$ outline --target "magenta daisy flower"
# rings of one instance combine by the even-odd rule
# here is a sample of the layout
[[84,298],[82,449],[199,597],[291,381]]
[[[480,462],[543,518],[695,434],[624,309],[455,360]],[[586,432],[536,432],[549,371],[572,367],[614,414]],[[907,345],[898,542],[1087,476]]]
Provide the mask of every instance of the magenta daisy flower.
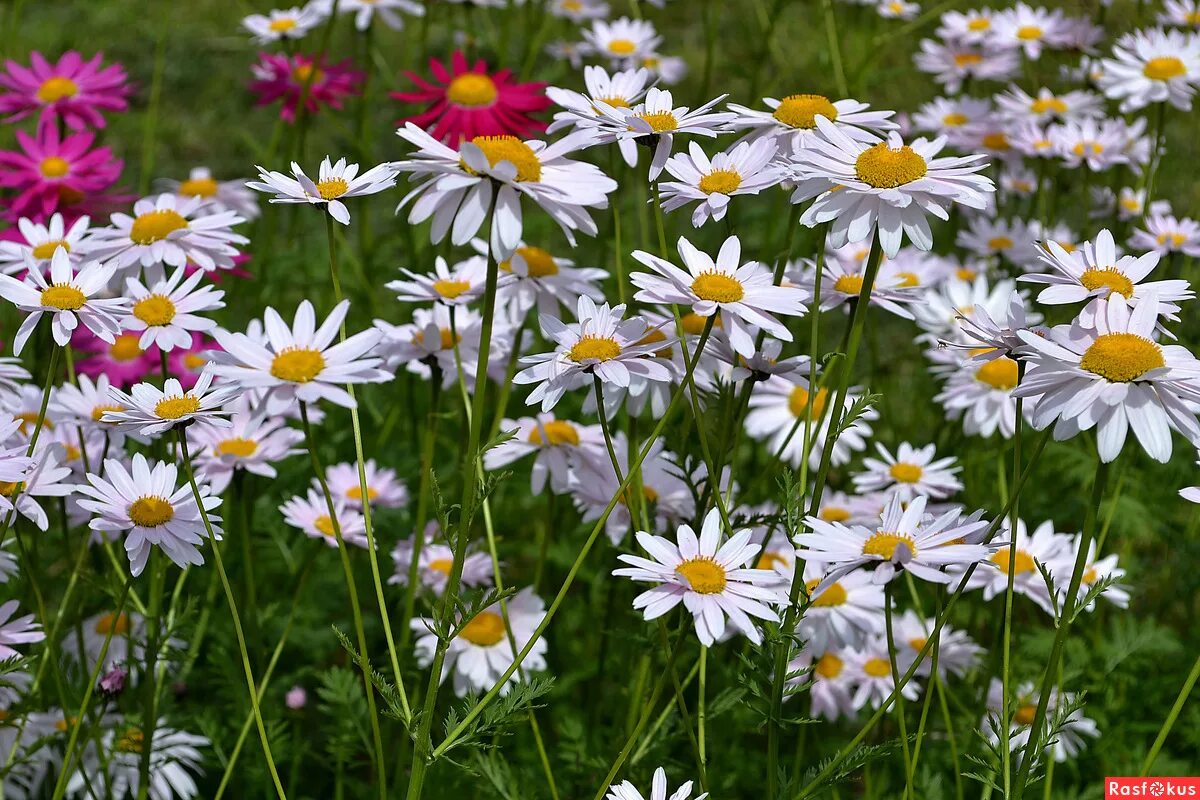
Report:
[[489,74],[484,60],[477,60],[470,68],[462,51],[454,51],[449,72],[444,64],[436,59],[429,61],[435,82],[429,82],[411,71],[404,74],[419,88],[413,92],[392,92],[391,97],[402,102],[429,106],[424,112],[399,120],[399,127],[409,122],[424,128],[435,138],[452,144],[479,136],[509,135],[524,139],[546,130],[547,125],[529,115],[546,109],[552,102],[544,94],[545,83],[519,83],[513,80],[512,71],[505,69]]
[[59,117],[74,131],[106,127],[102,111],[122,112],[128,108],[126,98],[132,91],[123,67],[115,63],[101,68],[102,54],[98,53],[86,62],[77,51],[67,51],[53,65],[37,51],[30,55],[31,63],[28,68],[11,60],[6,61],[4,71],[0,73],[0,86],[7,91],[0,95],[0,112],[9,114],[5,121],[12,122],[39,112],[39,123]]
[[79,373],[94,378],[104,374],[115,387],[126,388],[145,380],[147,376],[158,371],[160,363],[158,347],[153,346],[145,351],[139,345],[140,334],[136,332],[124,332],[116,336],[113,343],[106,342],[81,327],[76,329],[71,342],[73,350],[93,354],[77,363],[76,368]]
[[314,114],[324,105],[341,110],[343,98],[357,94],[365,74],[353,68],[349,58],[334,64],[305,55],[269,54],[259,53],[259,62],[251,67],[254,78],[248,88],[257,95],[256,105],[263,106],[282,100],[281,117],[289,122],[295,122],[297,108],[303,96],[307,113]]
[[18,129],[15,134],[20,151],[0,151],[0,187],[16,190],[17,195],[6,203],[5,216],[11,219],[27,217],[42,222],[61,207],[77,205],[86,198],[99,194],[116,182],[124,164],[107,146],[90,149],[96,136],[88,132],[61,137],[53,120],[39,125],[35,138]]

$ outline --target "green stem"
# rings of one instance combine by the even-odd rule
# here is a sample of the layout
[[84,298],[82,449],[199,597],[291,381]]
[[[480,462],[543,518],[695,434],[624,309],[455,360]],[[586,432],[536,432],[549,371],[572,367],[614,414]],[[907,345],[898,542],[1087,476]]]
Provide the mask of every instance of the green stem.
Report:
[[1168,715],[1160,729],[1151,748],[1141,766],[1139,776],[1147,776],[1180,714],[1192,690],[1200,677],[1200,656],[1198,656],[1191,669]]
[[886,585],[884,610],[886,638],[890,667],[890,674],[893,679],[894,688],[892,694],[895,699],[894,710],[899,730],[902,751],[905,780],[904,797],[913,798],[912,776],[912,760],[906,728],[906,719],[903,705],[903,696],[898,679],[899,673],[897,655],[893,629],[894,580]]
[[423,432],[418,497],[414,522],[413,548],[408,573],[408,583],[403,614],[400,621],[400,652],[407,652],[411,633],[409,621],[414,617],[416,597],[419,589],[420,554],[424,543],[424,533],[428,511],[432,467],[439,417],[438,411],[441,394],[441,372],[435,360],[431,366],[432,370],[430,391],[431,395],[430,408]]
[[[1007,574],[1003,625],[1001,731],[1009,731],[1011,722],[1010,704],[1011,688],[1011,636],[1015,579],[1015,570],[1019,516],[1018,502],[1014,499],[1009,520],[1010,538],[1006,570]],[[1016,426],[1014,436],[1014,447],[1012,477],[1014,484],[1020,474],[1023,420],[1023,398],[1016,398]],[[1009,736],[1005,735],[1001,737],[1002,769],[1002,783],[1005,798],[1011,794],[1011,744]],[[1018,385],[1024,375],[1025,361],[1018,360]]]

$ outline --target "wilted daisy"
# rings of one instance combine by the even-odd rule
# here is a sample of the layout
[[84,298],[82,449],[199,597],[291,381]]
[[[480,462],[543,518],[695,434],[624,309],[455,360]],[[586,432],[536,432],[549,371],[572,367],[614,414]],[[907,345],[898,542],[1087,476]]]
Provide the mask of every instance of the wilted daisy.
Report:
[[[417,576],[421,585],[429,589],[438,597],[444,593],[455,557],[454,550],[447,544],[437,538],[441,531],[438,521],[430,521],[426,526],[417,564]],[[492,586],[493,572],[491,558],[487,553],[469,550],[464,557],[460,578],[461,585],[469,587]],[[389,584],[407,585],[410,576],[413,554],[416,548],[416,534],[410,538],[399,540],[393,549],[392,554],[395,569],[388,581]]]
[[[141,783],[141,761],[146,742],[144,732],[136,726],[110,728],[102,734],[101,745],[106,753],[101,758],[92,747],[85,751],[78,768],[67,784],[67,793],[74,797],[88,797],[94,789],[113,797],[138,796]],[[159,800],[191,800],[199,795],[199,788],[192,774],[201,772],[200,765],[203,759],[200,749],[210,746],[208,738],[187,733],[171,727],[166,719],[159,719],[154,729],[149,757],[149,797]]]
[[1029,598],[1048,614],[1055,613],[1049,589],[1038,565],[1048,570],[1057,566],[1065,554],[1073,561],[1075,552],[1069,534],[1056,532],[1053,521],[1044,521],[1030,534],[1024,521],[1018,519],[1014,551],[1009,523],[1006,519],[996,540],[1000,545],[973,574],[967,584],[967,590],[983,590],[983,600],[989,601],[1006,593],[1011,574],[1014,592]]
[[1095,331],[1074,326],[1054,328],[1045,338],[1027,330],[1018,333],[1028,346],[1033,367],[1014,393],[1018,396],[1038,396],[1033,423],[1040,430],[1055,422],[1054,438],[1063,440],[1096,426],[1099,455],[1104,462],[1111,462],[1120,453],[1131,426],[1139,443],[1154,460],[1165,463],[1172,453],[1171,428],[1179,431],[1192,443],[1200,441],[1200,426],[1194,409],[1200,398],[1196,380],[1200,375],[1200,363],[1184,346],[1159,344],[1153,339],[1159,315],[1159,303],[1151,295],[1131,310],[1123,294],[1113,293],[1095,317]]
[[995,191],[991,179],[974,174],[986,166],[983,154],[964,157],[936,157],[946,143],[943,137],[932,141],[917,139],[907,146],[894,131],[886,142],[871,145],[851,139],[822,117],[817,118],[818,134],[797,152],[796,174],[800,182],[794,202],[806,196],[817,198],[800,219],[807,226],[830,222],[829,241],[835,247],[868,239],[877,231],[884,255],[895,256],[905,236],[919,249],[929,250],[933,244],[927,213],[945,220],[952,202],[982,210],[987,204],[987,195]]
[[895,111],[869,111],[869,105],[852,99],[833,101],[822,95],[801,93],[788,95],[780,99],[764,97],[763,101],[770,111],[762,111],[731,103],[727,107],[737,115],[728,123],[732,129],[749,129],[749,137],[770,136],[779,138],[782,152],[787,152],[804,144],[816,128],[816,117],[821,116],[852,138],[870,141],[878,139],[874,134],[893,130],[898,126],[890,120]]
[[[89,523],[90,529],[101,532],[126,532],[124,547],[129,555],[131,574],[140,575],[149,559],[151,547],[157,545],[179,567],[203,564],[204,560],[198,548],[208,536],[191,488],[187,483],[178,486],[178,470],[174,464],[149,462],[141,453],[133,456],[130,470],[117,458],[104,461],[104,478],[88,472],[88,484],[79,486],[78,491],[87,497],[78,501],[80,506],[96,515]],[[207,485],[199,484],[200,496],[217,539],[221,538],[218,518],[211,513],[222,503],[220,498],[210,494]]]
[[247,238],[232,231],[232,227],[245,220],[233,211],[199,214],[202,204],[200,197],[182,200],[173,194],[163,194],[138,200],[134,207],[134,216],[118,213],[111,215],[111,227],[94,229],[89,256],[108,261],[121,268],[137,265],[147,268],[161,269],[161,265],[181,267],[190,262],[206,271],[232,268],[238,251],[234,245],[248,243]]
[[[749,410],[745,422],[746,431],[753,439],[766,439],[768,450],[797,468],[806,456],[812,469],[819,466],[832,421],[827,405],[832,401],[829,389],[819,385],[814,397],[807,375],[795,372],[786,376],[774,375],[755,384],[749,400]],[[837,466],[848,463],[854,453],[864,450],[873,431],[870,422],[878,418],[878,412],[869,407],[835,439],[830,464]],[[855,387],[846,393],[844,412],[852,407],[861,395],[861,388]],[[805,453],[805,424],[808,419],[812,420],[809,432],[809,451]]]
[[[447,648],[441,680],[452,674],[455,695],[460,696],[489,691],[513,663],[513,646],[519,652],[528,644],[545,615],[545,604],[528,586],[506,601],[507,627],[498,602],[480,612],[459,629]],[[433,619],[415,618],[409,624],[418,635],[415,645],[417,665],[428,668],[439,645],[438,638],[431,630]],[[538,637],[518,669],[514,671],[500,691],[504,694],[521,679],[520,674],[545,670],[546,664],[545,655],[548,647],[544,638]]]
[[302,38],[313,28],[320,24],[324,17],[317,9],[314,3],[287,9],[274,9],[265,14],[253,14],[244,18],[242,22],[243,27],[254,35],[255,41],[259,44],[267,44],[282,40],[297,40]]
[[223,407],[243,390],[239,386],[229,385],[212,388],[213,375],[206,370],[191,389],[185,391],[177,379],[168,377],[161,389],[151,383],[138,383],[128,393],[116,388],[110,388],[110,397],[119,410],[106,410],[101,421],[114,423],[117,429],[148,437],[159,435],[181,425],[191,425],[229,427],[227,416],[231,413]]
[[[696,109],[674,106],[671,91],[654,88],[649,89],[643,101],[632,108],[614,108],[603,103],[597,104],[597,110],[603,118],[600,131],[616,138],[617,142],[630,141],[645,143],[653,149],[648,180],[657,180],[671,154],[675,135],[687,134],[715,138],[736,115],[726,112],[712,112],[713,107],[723,99],[725,95],[712,99]],[[623,146],[622,152],[626,162],[631,167],[636,165],[636,151]]]
[[821,592],[856,568],[874,566],[872,577],[877,584],[891,581],[898,570],[908,570],[921,579],[939,583],[949,583],[952,579],[942,568],[955,564],[971,565],[987,557],[989,550],[986,546],[964,542],[988,526],[974,516],[964,518],[956,511],[950,511],[938,517],[926,519],[926,498],[920,495],[906,504],[898,494],[892,494],[878,522],[869,527],[831,522],[812,515],[804,520],[811,532],[797,536],[797,556],[820,561],[826,565],[828,572],[814,591]]
[[520,363],[528,366],[513,377],[515,384],[537,384],[525,401],[530,405],[540,402],[544,412],[553,408],[566,391],[590,385],[593,373],[604,383],[626,388],[633,374],[649,380],[664,382],[672,379],[673,371],[669,365],[652,356],[665,345],[662,341],[646,341],[650,328],[643,317],[624,319],[625,305],[610,307],[607,303],[598,307],[589,297],[579,297],[576,322],[566,323],[548,315],[541,318],[543,333],[557,345],[555,351],[522,357]]
[[[605,800],[690,800],[692,790],[692,781],[687,781],[682,784],[668,797],[668,786],[665,772],[662,767],[658,767],[653,774],[650,795],[647,799],[630,781],[626,780],[621,783],[610,786]],[[709,796],[707,792],[697,796],[694,800],[704,800]]]
[[306,495],[293,496],[278,508],[287,524],[299,529],[309,536],[324,542],[329,547],[338,548],[337,534],[340,530],[342,539],[347,546],[368,547],[365,519],[360,511],[349,507],[343,497],[333,496],[334,513],[331,517],[328,504],[322,493],[310,487]]
[[654,52],[662,40],[651,23],[640,19],[633,20],[626,16],[610,22],[598,19],[592,22],[592,26],[581,31],[583,38],[597,54],[608,58],[614,63],[621,64],[634,61]]
[[182,200],[198,198],[202,201],[196,212],[198,216],[225,211],[233,211],[246,220],[252,220],[260,216],[257,195],[245,186],[245,180],[216,180],[209,169],[203,166],[192,168],[187,179],[181,181],[169,180],[161,181],[163,188],[174,193]]
[[216,377],[220,377],[243,389],[264,389],[265,411],[270,414],[280,414],[292,407],[295,402],[312,403],[324,399],[347,408],[355,407],[355,401],[344,388],[345,384],[384,381],[391,376],[379,368],[380,358],[367,356],[381,338],[380,330],[371,328],[348,337],[343,343],[332,344],[349,309],[349,301],[341,301],[317,329],[313,305],[307,299],[299,304],[291,328],[273,308],[267,307],[264,316],[269,342],[261,343],[242,333],[231,333],[218,329],[213,334],[223,350],[214,353],[210,368]]
[[59,247],[52,256],[49,281],[29,257],[26,262],[28,270],[22,282],[8,275],[0,275],[0,296],[12,303],[27,315],[16,332],[13,342],[14,354],[20,353],[43,314],[50,314],[53,340],[58,345],[65,346],[80,323],[102,340],[112,343],[120,329],[118,316],[128,304],[124,298],[102,298],[115,271],[114,265],[91,261],[85,263],[76,271],[67,252]]
[[268,170],[256,165],[260,179],[246,183],[249,188],[272,195],[270,203],[325,205],[330,217],[344,225],[350,223],[350,213],[342,200],[349,198],[374,194],[393,187],[396,182],[395,168],[386,162],[359,174],[359,165],[342,158],[333,164],[327,155],[321,162],[316,182],[309,178],[296,162],[291,163],[292,176]]
[[762,642],[761,631],[751,618],[779,622],[773,606],[785,605],[787,588],[775,571],[745,567],[756,558],[759,547],[751,543],[751,531],[744,528],[722,543],[722,523],[718,510],[712,508],[705,517],[700,537],[686,524],[678,526],[677,542],[639,530],[636,540],[651,558],[622,554],[618,559],[632,566],[613,570],[613,575],[656,585],[636,597],[632,607],[643,612],[647,621],[659,618],[682,602],[694,618],[696,633],[702,645],[711,646],[724,635],[727,617],[732,626],[756,644]]
[[602,428],[598,425],[584,425],[564,419],[558,419],[552,414],[538,414],[537,416],[503,420],[500,427],[501,431],[512,431],[513,437],[484,452],[484,467],[489,470],[496,470],[509,465],[530,454],[535,454],[531,470],[531,490],[534,495],[539,495],[548,483],[553,494],[564,494],[568,489],[568,479],[571,468],[581,460],[592,462],[607,457]]
[[1177,109],[1190,110],[1196,82],[1200,79],[1200,42],[1195,35],[1173,30],[1150,30],[1134,31],[1122,36],[1114,46],[1112,56],[1103,60],[1099,85],[1108,97],[1121,100],[1121,112],[1127,112],[1144,107],[1150,103],[1168,102]]
[[856,473],[853,477],[855,489],[861,493],[880,491],[887,491],[896,495],[904,502],[909,502],[919,495],[935,500],[947,498],[964,487],[956,475],[963,468],[955,465],[957,459],[953,456],[936,458],[935,445],[931,444],[918,448],[903,441],[894,455],[880,443],[875,443],[880,459],[867,457],[863,459],[864,472]]
[[785,168],[772,164],[778,146],[770,138],[740,143],[730,149],[717,154],[710,160],[698,143],[690,142],[688,154],[677,154],[668,159],[664,169],[678,180],[661,182],[664,212],[670,212],[699,200],[692,216],[693,227],[700,227],[710,219],[717,221],[724,219],[731,197],[739,195],[757,195],[763,190],[781,182],[786,174]]
[[188,430],[190,450],[198,476],[203,478],[217,494],[224,492],[236,471],[241,470],[268,478],[275,478],[278,474],[273,464],[303,451],[299,448],[304,436],[301,431],[288,427],[283,417],[266,417],[255,413],[249,400],[239,400],[233,404],[228,426],[191,426]]
[[15,274],[27,270],[27,254],[38,269],[43,270],[51,264],[52,256],[60,249],[64,250],[76,260],[87,252],[87,236],[90,220],[88,216],[81,216],[66,227],[62,214],[54,213],[46,225],[24,217],[17,220],[17,228],[24,242],[5,240],[0,242],[0,272]]
[[[378,466],[374,459],[369,459],[363,464],[367,488],[367,499],[372,508],[402,508],[408,504],[408,492],[403,482],[398,479],[395,470]],[[332,495],[343,499],[350,508],[362,509],[363,503],[361,484],[357,463],[352,462],[331,465],[326,471],[326,480]]]
[[209,331],[216,327],[216,322],[198,314],[226,307],[223,301],[224,292],[208,285],[199,286],[206,273],[198,269],[187,277],[185,268],[179,267],[169,276],[155,281],[148,286],[136,278],[126,278],[126,294],[131,304],[127,314],[121,321],[124,329],[141,333],[138,346],[144,350],[156,345],[165,352],[178,348],[191,347],[192,333]]

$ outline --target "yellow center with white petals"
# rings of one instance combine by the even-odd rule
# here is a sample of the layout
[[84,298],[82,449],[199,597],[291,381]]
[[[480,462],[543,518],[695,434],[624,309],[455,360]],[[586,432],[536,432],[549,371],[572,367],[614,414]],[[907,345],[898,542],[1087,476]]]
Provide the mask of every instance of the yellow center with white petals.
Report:
[[980,64],[983,60],[980,54],[968,52],[957,53],[953,57],[953,61],[956,67],[960,68],[964,68]]
[[[690,335],[701,335],[711,317],[704,317],[699,315],[694,312],[688,312],[681,317],[683,331]],[[722,324],[719,315],[714,323],[714,328],[721,328]]]
[[897,286],[905,288],[919,287],[921,285],[920,276],[916,273],[908,271],[901,271],[896,273]]
[[80,309],[86,302],[87,298],[81,291],[73,286],[65,284],[54,284],[41,291],[40,302],[42,306],[67,311],[74,311]]
[[297,28],[297,21],[293,18],[281,17],[270,21],[268,28],[271,32],[283,34]]
[[[788,407],[794,417],[803,418],[807,417],[811,394],[804,386],[796,386],[791,391],[788,398]],[[820,388],[817,393],[815,399],[812,403],[812,420],[818,420],[822,417],[828,398],[828,389]]]
[[325,367],[326,363],[321,351],[315,349],[302,347],[290,347],[284,349],[274,356],[269,372],[278,379],[295,383],[307,383],[318,377]]
[[133,304],[132,314],[148,326],[164,326],[170,324],[176,314],[176,308],[173,302],[166,296],[159,294],[155,294],[144,297]]
[[456,77],[451,81],[446,90],[447,99],[455,105],[468,108],[478,108],[488,106],[495,102],[498,95],[498,90],[493,80],[489,76],[476,73],[466,73]]
[[[1036,567],[1034,558],[1028,551],[1017,549],[1011,561],[1011,571],[1014,576],[1034,571]],[[1004,548],[993,554],[989,559],[995,565],[1006,575],[1010,574],[1010,548]]]
[[78,94],[79,88],[74,81],[65,77],[55,76],[47,79],[40,85],[36,93],[37,99],[43,103],[52,103],[62,99],[69,98]]
[[51,240],[33,247],[30,254],[37,260],[47,260],[51,259],[56,251],[61,248],[68,253],[72,252],[68,242],[64,240]]
[[[539,278],[557,275],[559,271],[558,265],[552,255],[547,251],[541,248],[533,246],[523,246],[517,248],[516,253],[520,255],[526,264],[526,270],[528,277]],[[504,271],[511,272],[512,266],[510,261],[500,262],[499,268]]]
[[200,403],[198,399],[191,395],[165,397],[155,405],[155,415],[163,419],[179,419],[187,415],[197,413],[200,409]]
[[846,589],[838,582],[834,583],[818,596],[813,597],[812,593],[820,583],[820,579],[814,579],[806,582],[806,589],[811,599],[811,605],[815,607],[834,607],[844,605],[847,601],[848,595]]
[[[476,136],[471,140],[483,153],[492,167],[505,160],[517,168],[516,182],[535,182],[541,179],[541,163],[536,153],[527,144],[517,137],[508,135]],[[464,164],[460,164],[469,174],[477,174]]]
[[825,117],[831,122],[836,120],[838,116],[838,111],[832,102],[825,96],[813,94],[794,94],[783,98],[773,114],[774,119],[793,128],[802,129],[812,129],[816,127],[815,117],[819,115]]
[[324,200],[333,200],[343,195],[350,189],[347,181],[339,176],[322,180],[315,184],[319,196]]
[[764,551],[759,557],[755,564],[755,569],[768,570],[774,570],[777,564],[786,568],[790,562],[784,555],[776,552]]
[[144,734],[140,729],[131,727],[122,734],[117,741],[115,746],[118,751],[138,754],[142,753],[144,745]]
[[252,439],[240,437],[232,437],[218,442],[214,448],[218,456],[232,456],[238,458],[247,458],[252,456],[258,451],[258,445],[256,441]]
[[147,495],[139,498],[132,503],[128,509],[128,514],[132,522],[137,526],[149,528],[163,525],[171,521],[174,517],[174,508],[166,498],[154,495]]
[[429,569],[443,574],[448,576],[453,566],[453,560],[449,558],[442,558],[440,559],[435,559],[428,564]]
[[210,177],[206,178],[192,178],[181,182],[178,190],[178,194],[185,196],[208,198],[216,196],[219,189],[218,183]]
[[459,636],[471,643],[483,647],[492,647],[506,637],[506,629],[501,615],[490,611],[482,611],[469,621],[460,631]]
[[1004,236],[995,236],[987,240],[987,246],[990,250],[997,251],[1002,251],[1007,250],[1013,247],[1014,243],[1011,238]]
[[636,116],[646,122],[654,133],[660,133],[673,131],[677,129],[678,125],[678,120],[672,112],[668,111],[662,112],[640,112]]
[[828,506],[820,510],[818,517],[823,520],[829,522],[844,522],[850,519],[852,515],[849,509],[833,506]]
[[602,102],[614,108],[631,108],[630,103],[625,98],[617,96],[610,96],[597,98],[597,101]]
[[923,475],[923,470],[921,466],[916,464],[905,462],[895,462],[889,469],[890,476],[895,480],[902,483],[914,484],[920,481]]
[[878,531],[865,541],[862,548],[862,555],[877,556],[885,560],[890,560],[894,557],[896,549],[902,545],[906,546],[913,558],[918,553],[913,538],[906,534],[890,533],[882,531]]
[[123,636],[129,633],[130,629],[130,624],[128,615],[124,613],[116,614],[109,612],[98,617],[94,625],[94,631],[98,634],[105,635],[112,634],[116,636]]
[[1097,156],[1104,152],[1105,147],[1100,143],[1095,141],[1082,141],[1075,144],[1072,149],[1073,153],[1077,156],[1086,157],[1090,155]]
[[437,294],[443,298],[448,299],[454,299],[471,289],[469,281],[442,279],[433,282],[432,287]]
[[91,414],[93,421],[99,422],[103,421],[103,418],[106,413],[119,413],[126,410],[124,406],[116,404],[104,404],[93,407]]
[[989,19],[985,17],[974,17],[969,20],[966,26],[968,30],[975,32],[982,32],[990,29],[991,23]]
[[1105,297],[1109,297],[1113,293],[1121,294],[1127,299],[1132,298],[1134,291],[1134,285],[1132,281],[1115,267],[1101,268],[1089,268],[1080,277],[1081,284],[1090,291],[1101,289],[1108,289],[1108,293]]
[[1033,41],[1041,39],[1043,35],[1043,29],[1037,26],[1029,25],[1019,27],[1016,32],[1017,38],[1022,41]]
[[945,115],[942,119],[943,124],[949,127],[959,127],[969,122],[970,120],[968,116],[959,112],[953,112]]
[[[355,502],[361,503],[362,499],[362,491],[361,486],[352,486],[346,490],[345,494],[347,498]],[[369,486],[367,488],[367,499],[369,503],[373,501],[378,497],[379,491]]]
[[46,178],[57,178],[65,176],[69,172],[70,164],[66,159],[56,156],[50,156],[42,159],[39,164],[39,170],[42,176]]
[[744,297],[744,288],[741,282],[731,275],[717,272],[705,272],[695,278],[691,286],[693,293],[701,300],[719,303],[737,303]]
[[1019,375],[1018,365],[1016,361],[1006,357],[1000,357],[986,362],[976,370],[975,379],[995,389],[1003,391],[1010,391],[1017,386]]
[[1165,367],[1165,362],[1161,347],[1150,339],[1131,333],[1120,332],[1100,335],[1086,350],[1080,362],[1080,368],[1113,382],[1133,382],[1151,370]]
[[834,654],[827,652],[821,656],[814,668],[815,673],[825,679],[832,679],[841,674],[844,666],[843,660]]
[[323,535],[327,537],[332,537],[336,538],[336,535],[333,520],[328,514],[323,514],[315,518],[313,522],[314,527]]
[[[580,438],[577,428],[570,422],[559,420],[551,420],[541,423],[541,429],[536,427],[531,430],[528,437],[528,442],[539,446],[546,444],[553,446],[568,444],[577,447],[580,443]],[[545,437],[541,434],[544,429]]]
[[1187,74],[1187,70],[1182,60],[1172,56],[1163,56],[1150,59],[1145,65],[1143,69],[1144,76],[1152,80],[1161,81],[1168,81],[1175,78],[1182,77]]
[[912,182],[924,177],[927,171],[927,164],[924,158],[907,145],[892,150],[887,143],[879,143],[863,151],[856,159],[855,172],[858,179],[871,187],[883,189],[895,188]]
[[148,212],[140,215],[134,220],[130,230],[129,238],[136,244],[145,246],[164,239],[175,231],[188,228],[188,221],[175,210],[167,209],[161,209]]
[[985,148],[993,150],[1008,150],[1011,146],[1008,137],[1004,132],[995,131],[985,134],[981,139],[981,143]]
[[837,280],[833,282],[833,291],[845,294],[857,295],[862,291],[863,283],[863,275],[839,275]]
[[132,334],[120,334],[115,339],[110,348],[110,355],[113,360],[120,362],[129,362],[141,357],[144,353],[139,344],[139,337]]
[[1030,107],[1031,111],[1036,114],[1044,114],[1048,113],[1063,114],[1067,113],[1068,108],[1065,102],[1058,98],[1052,96],[1050,97],[1040,97],[1033,102]]
[[730,194],[738,189],[742,182],[742,177],[736,170],[726,169],[717,169],[701,177],[698,186],[699,190],[707,194]]
[[866,661],[863,666],[864,672],[869,676],[877,678],[883,678],[891,675],[891,668],[888,660],[880,658],[871,658]]
[[619,56],[628,56],[636,52],[637,48],[636,43],[628,39],[619,38],[610,40],[607,44],[607,48],[610,53]]
[[692,590],[701,594],[712,594],[721,593],[726,587],[726,570],[709,557],[697,557],[685,561],[678,565],[675,569],[687,582]]
[[622,351],[618,342],[611,337],[591,336],[584,336],[573,345],[568,353],[568,358],[578,363],[590,360],[607,361],[618,357]]

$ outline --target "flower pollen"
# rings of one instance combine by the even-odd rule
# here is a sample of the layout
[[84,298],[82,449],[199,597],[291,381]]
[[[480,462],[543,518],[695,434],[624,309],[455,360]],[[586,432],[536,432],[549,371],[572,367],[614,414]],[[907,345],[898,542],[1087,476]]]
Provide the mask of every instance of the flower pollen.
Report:
[[675,569],[687,582],[692,591],[702,594],[715,594],[720,593],[726,588],[726,572],[724,568],[709,557],[697,557],[680,563]]
[[1149,339],[1127,332],[1101,334],[1087,349],[1080,362],[1080,368],[1113,382],[1133,382],[1151,370],[1166,367],[1161,347]]
[[810,130],[816,127],[815,116],[823,116],[831,122],[836,121],[839,113],[833,103],[825,96],[813,94],[794,94],[783,98],[772,116],[777,120],[793,128]]
[[174,517],[174,508],[167,499],[156,495],[148,495],[139,498],[131,504],[128,510],[128,514],[132,522],[137,526],[149,528],[160,526],[170,522]]

